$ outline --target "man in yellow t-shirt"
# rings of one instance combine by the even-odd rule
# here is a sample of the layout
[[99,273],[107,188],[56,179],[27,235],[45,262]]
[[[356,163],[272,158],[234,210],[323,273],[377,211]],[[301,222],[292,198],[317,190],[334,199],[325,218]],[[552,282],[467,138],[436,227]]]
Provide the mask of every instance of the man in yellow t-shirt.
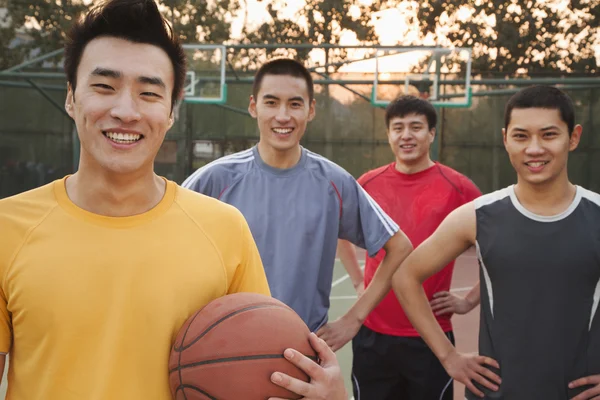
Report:
[[[90,11],[83,20],[76,22],[67,36],[64,65],[69,87],[65,107],[75,122],[81,145],[78,172],[49,185],[0,201],[0,373],[2,377],[6,353],[10,354],[7,400],[170,399],[168,380],[168,357],[174,338],[187,318],[210,301],[230,293],[251,292],[270,294],[259,254],[245,219],[234,207],[187,190],[153,173],[154,159],[172,122],[173,105],[181,94],[185,72],[185,54],[153,0],[111,0]],[[308,384],[277,373],[271,379],[309,399],[343,399],[343,382],[333,352],[314,336],[310,340],[324,362],[319,366],[296,352],[290,361],[305,369],[312,379]]]

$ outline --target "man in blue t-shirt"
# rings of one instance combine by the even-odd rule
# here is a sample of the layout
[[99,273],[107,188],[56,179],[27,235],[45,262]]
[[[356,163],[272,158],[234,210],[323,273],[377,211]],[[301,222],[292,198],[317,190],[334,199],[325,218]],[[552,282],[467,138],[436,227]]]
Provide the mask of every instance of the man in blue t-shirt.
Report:
[[[257,120],[260,133],[260,142],[251,149],[221,158],[197,170],[183,183],[184,187],[217,198],[238,208],[247,220],[258,247],[273,296],[292,307],[303,319],[312,331],[316,331],[335,351],[352,339],[369,313],[391,289],[391,276],[412,249],[411,243],[398,226],[357,183],[351,175],[333,162],[300,146],[307,124],[315,115],[315,103],[312,77],[304,66],[291,59],[276,59],[262,66],[256,74],[249,109],[250,114]],[[368,288],[344,316],[334,322],[327,324],[331,285],[338,238],[347,240],[367,250],[371,257],[384,248],[386,256]]]

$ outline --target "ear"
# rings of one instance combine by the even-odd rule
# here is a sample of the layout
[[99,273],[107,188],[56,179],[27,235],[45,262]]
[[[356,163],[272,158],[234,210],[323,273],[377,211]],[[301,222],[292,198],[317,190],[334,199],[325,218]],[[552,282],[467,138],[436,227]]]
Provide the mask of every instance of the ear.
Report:
[[434,142],[436,134],[436,129],[435,127],[429,130],[429,136],[430,144],[432,144]]
[[506,148],[507,140],[507,133],[505,128],[502,129],[503,143]]
[[248,111],[252,117],[256,119],[257,118],[256,103],[256,102],[253,95],[251,95],[250,98],[249,106],[248,107]]
[[74,119],[74,94],[73,89],[70,83],[68,83],[68,90],[65,102],[65,109],[68,115],[73,119]]
[[316,114],[316,99],[314,99],[310,102],[309,109],[308,120],[309,122],[313,120]]
[[573,151],[577,148],[581,138],[582,132],[582,126],[578,124],[574,127],[574,128],[569,140],[569,151]]

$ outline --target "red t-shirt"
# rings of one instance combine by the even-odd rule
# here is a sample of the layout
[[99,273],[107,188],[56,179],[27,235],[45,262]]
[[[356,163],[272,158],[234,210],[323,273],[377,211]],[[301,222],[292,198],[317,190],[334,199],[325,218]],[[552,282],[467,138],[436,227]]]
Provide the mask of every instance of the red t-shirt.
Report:
[[[366,173],[358,179],[359,183],[392,219],[396,222],[411,241],[415,248],[432,234],[449,213],[460,206],[480,196],[481,192],[471,180],[453,169],[438,163],[423,171],[413,174],[405,174],[395,170],[395,162]],[[392,290],[369,315],[364,324],[370,329],[383,334],[398,336],[420,336],[413,327],[400,305]],[[450,290],[454,261],[425,281],[423,285],[427,297],[431,300],[434,293]],[[382,249],[374,258],[367,257],[364,274],[365,286],[369,284],[385,253]],[[443,330],[447,332],[452,330],[450,315],[436,317]]]

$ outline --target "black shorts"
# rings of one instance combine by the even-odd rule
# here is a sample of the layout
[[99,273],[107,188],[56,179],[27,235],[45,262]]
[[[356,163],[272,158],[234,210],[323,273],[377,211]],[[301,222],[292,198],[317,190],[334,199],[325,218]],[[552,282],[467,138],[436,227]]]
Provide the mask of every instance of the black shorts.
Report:
[[[381,334],[373,331],[363,325],[353,340],[353,352],[352,383],[355,400],[453,400],[453,382],[439,361],[421,337],[400,337]],[[454,345],[455,342],[453,333],[448,331],[447,336]]]

